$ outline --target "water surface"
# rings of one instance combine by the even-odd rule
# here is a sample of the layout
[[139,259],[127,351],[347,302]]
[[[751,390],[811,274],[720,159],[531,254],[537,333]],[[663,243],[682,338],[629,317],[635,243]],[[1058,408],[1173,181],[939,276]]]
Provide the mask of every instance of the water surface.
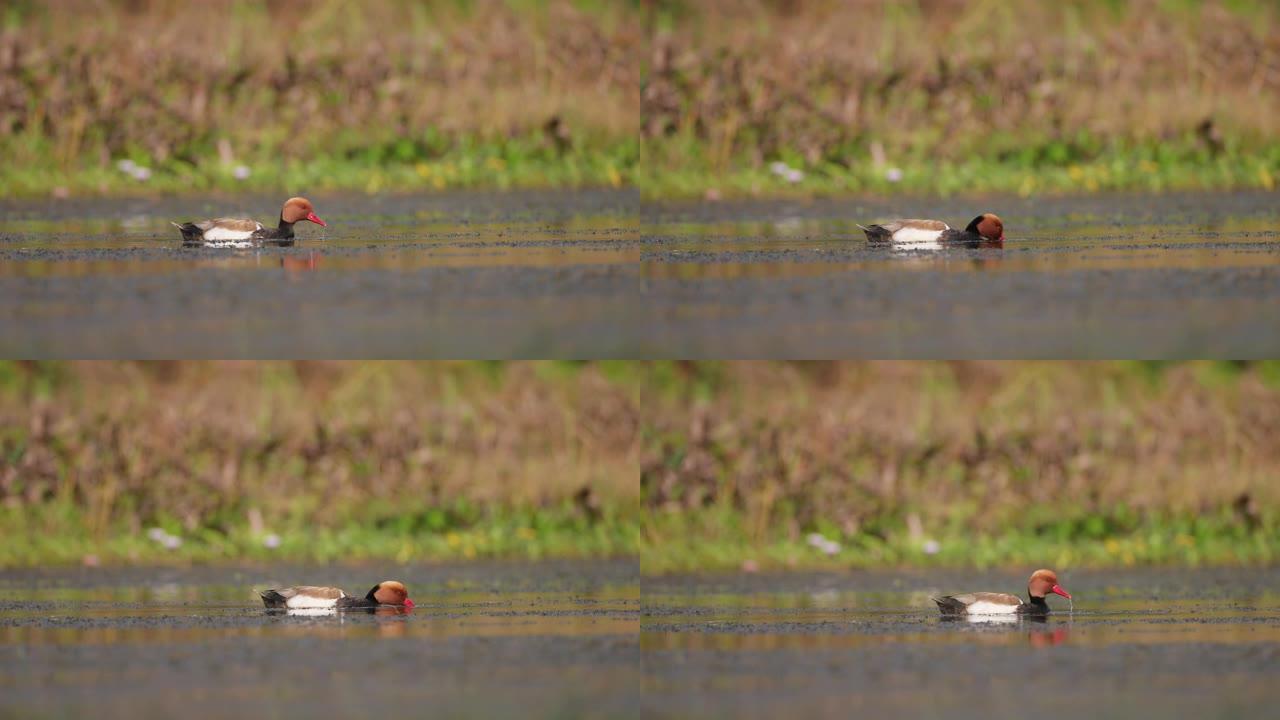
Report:
[[[0,202],[0,355],[31,357],[284,357],[687,358],[1012,357],[1089,358],[1276,357],[1280,347],[1280,205],[1274,193],[1108,195],[1039,199],[1004,197],[928,199],[641,203],[633,191],[314,196],[328,229],[302,223],[294,247],[183,248],[169,221],[238,213],[269,221],[278,214],[280,197],[238,197]],[[1008,240],[1001,249],[904,250],[869,246],[855,224],[899,216],[933,216],[960,226],[985,209],[1003,216]]]
[[639,257],[634,195],[624,190],[552,193],[463,193],[383,196],[337,195],[311,197],[328,228],[299,222],[293,247],[184,248],[170,221],[231,215],[252,217],[266,223],[279,216],[281,197],[242,197],[13,201],[0,205],[0,355],[30,357],[242,357],[335,358],[358,357],[615,357],[633,351]]
[[[492,717],[635,717],[640,685],[637,657],[639,594],[635,562],[615,562],[386,567],[96,570],[0,573],[0,716],[27,717]],[[381,579],[403,579],[417,605],[412,611],[302,615],[264,610],[255,590],[291,584],[335,584],[362,593]]]
[[940,618],[929,596],[976,590],[1024,591],[1026,575],[985,572],[874,573],[692,576],[646,579],[640,644],[650,713],[678,717],[777,716],[1003,718],[1262,717],[1280,702],[1275,674],[1280,665],[1280,574],[1273,570],[1061,572],[1060,581],[1075,596],[1072,610],[1064,598],[1050,598],[1054,612],[1041,622],[1031,619],[973,622]]
[[[1152,195],[1122,194],[1034,199],[1000,196],[935,200],[919,198],[649,204],[643,209],[643,291],[651,311],[650,337],[657,354],[681,357],[841,358],[846,357],[1174,358],[1179,357],[1275,357],[1280,351],[1280,202],[1274,192]],[[857,225],[897,217],[934,217],[959,227],[986,210],[1004,218],[1007,239],[1003,248],[931,250],[869,246]]]

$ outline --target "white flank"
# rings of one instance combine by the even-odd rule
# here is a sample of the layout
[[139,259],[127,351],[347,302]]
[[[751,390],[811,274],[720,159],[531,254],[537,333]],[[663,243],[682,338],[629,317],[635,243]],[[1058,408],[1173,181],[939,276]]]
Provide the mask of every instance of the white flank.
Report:
[[206,241],[216,242],[221,241],[242,241],[251,239],[254,232],[262,229],[262,225],[256,222],[257,228],[251,231],[239,230],[233,230],[217,226],[210,228],[203,233],[203,239]]
[[211,248],[251,248],[255,246],[254,241],[248,240],[242,240],[238,241],[206,241],[204,246]]
[[1016,614],[1017,610],[1019,606],[1007,604],[979,601],[967,606],[967,613],[971,615],[995,615]]
[[1015,624],[1021,621],[1021,616],[1011,613],[1010,614],[992,615],[965,615],[966,621],[970,623],[987,624]]
[[298,608],[291,607],[286,610],[286,614],[290,616],[328,616],[337,614],[337,608],[332,606],[323,608],[318,607],[314,608],[310,607]]
[[899,230],[893,234],[892,238],[893,242],[909,244],[936,244],[939,236],[942,234],[943,230],[930,230],[907,227]]
[[[296,595],[286,600],[286,607],[290,609],[332,609],[336,607],[337,602],[337,598],[320,598],[307,595]],[[346,597],[344,592],[341,597]]]

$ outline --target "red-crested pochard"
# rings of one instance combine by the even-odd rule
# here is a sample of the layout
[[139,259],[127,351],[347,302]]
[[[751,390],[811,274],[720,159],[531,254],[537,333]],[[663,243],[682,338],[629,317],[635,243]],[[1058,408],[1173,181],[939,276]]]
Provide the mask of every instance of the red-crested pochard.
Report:
[[293,224],[305,220],[327,228],[326,223],[315,214],[312,203],[304,197],[294,197],[284,202],[277,227],[269,228],[252,219],[223,218],[183,223],[171,223],[180,230],[185,244],[218,243],[244,243],[256,241],[290,240],[294,238]]
[[1015,595],[1001,593],[981,592],[932,598],[943,615],[996,615],[1019,614],[1042,615],[1049,613],[1049,607],[1045,599],[1047,594],[1052,593],[1071,599],[1071,595],[1058,584],[1058,579],[1053,571],[1041,568],[1031,575],[1028,585],[1029,602],[1025,602]]
[[946,245],[970,247],[1002,247],[1004,239],[1003,224],[999,217],[991,213],[985,213],[973,219],[963,231],[955,230],[942,221],[909,219],[898,220],[866,226],[858,225],[864,232],[871,243],[891,242],[900,244],[935,248]]
[[349,597],[341,588],[312,586],[300,586],[262,591],[260,595],[266,608],[352,610],[377,608],[383,606],[395,606],[410,609],[414,607],[413,601],[409,599],[407,590],[401,582],[391,580],[381,582],[373,587],[364,597]]

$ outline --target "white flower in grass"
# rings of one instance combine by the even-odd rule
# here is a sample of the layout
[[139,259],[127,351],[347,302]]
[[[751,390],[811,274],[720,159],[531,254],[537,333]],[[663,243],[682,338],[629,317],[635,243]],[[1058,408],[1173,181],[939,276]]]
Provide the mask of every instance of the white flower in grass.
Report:
[[819,533],[812,533],[807,536],[806,540],[808,544],[828,556],[832,556],[840,552],[841,546],[836,542],[828,539]]
[[163,545],[166,549],[173,550],[180,548],[184,541],[179,537],[170,534],[162,528],[154,527],[148,530],[147,534],[149,538]]
[[769,167],[771,172],[790,183],[797,183],[803,180],[805,176],[801,170],[788,166],[785,162],[779,161],[774,161]]

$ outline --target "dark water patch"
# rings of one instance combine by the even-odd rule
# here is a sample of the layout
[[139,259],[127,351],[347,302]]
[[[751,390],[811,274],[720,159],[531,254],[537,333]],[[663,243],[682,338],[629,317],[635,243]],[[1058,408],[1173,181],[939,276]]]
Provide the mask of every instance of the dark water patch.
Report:
[[10,356],[102,358],[107,357],[346,358],[521,357],[624,357],[635,352],[634,328],[641,324],[631,290],[637,282],[636,266],[607,264],[552,267],[432,267],[416,269],[364,269],[332,274],[283,275],[278,267],[191,275],[171,273],[112,276],[0,278],[0,294],[11,300],[0,313],[8,331],[0,342],[0,352]]

